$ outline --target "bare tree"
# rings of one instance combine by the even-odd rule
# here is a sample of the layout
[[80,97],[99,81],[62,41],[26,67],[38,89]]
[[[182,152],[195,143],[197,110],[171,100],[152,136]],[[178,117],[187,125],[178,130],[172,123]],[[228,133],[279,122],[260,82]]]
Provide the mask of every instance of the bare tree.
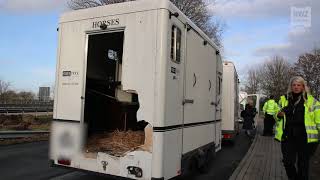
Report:
[[189,18],[201,29],[211,38],[212,38],[219,47],[222,47],[221,40],[224,27],[224,24],[218,21],[211,21],[213,17],[210,14],[207,8],[210,5],[214,5],[215,1],[213,0],[209,1],[199,0],[172,0],[170,1],[174,4]]
[[21,101],[26,102],[31,101],[35,99],[35,94],[33,92],[21,91],[23,92],[19,92],[17,95]]
[[2,80],[0,80],[0,101],[3,101],[1,100],[5,97],[3,97],[5,93],[9,90],[10,84],[9,82],[6,82]]
[[55,84],[52,84],[50,88],[50,98],[54,99],[55,91]]
[[[207,1],[203,0],[170,0],[174,4],[188,17],[201,29],[220,47],[222,47],[221,41],[223,32],[225,25],[218,21],[213,21],[212,16],[211,16],[207,7],[215,3],[214,0]],[[68,3],[69,8],[76,10],[105,5],[130,1],[135,1],[133,0],[69,0]]]
[[320,71],[320,49],[318,49],[311,53],[306,53],[300,56],[294,67],[295,72],[296,74],[301,76],[308,82],[308,86],[309,86],[314,96],[319,97],[320,95],[320,75],[319,77]]
[[32,92],[24,91],[18,92],[13,90],[9,90],[0,95],[0,103],[16,103],[20,104],[21,103],[25,103],[32,102],[35,98],[35,94]]
[[19,97],[17,93],[16,92],[12,90],[9,90],[5,92],[1,95],[1,101],[7,103],[16,103],[16,102],[19,98],[17,97]]
[[87,8],[100,6],[105,5],[117,3],[120,3],[130,1],[135,1],[133,0],[69,0],[68,2],[68,6],[72,9],[76,10],[80,9],[84,9]]
[[254,94],[258,93],[260,89],[259,76],[259,68],[256,69],[252,68],[248,70],[248,76],[245,83],[245,89],[243,90],[249,94]]
[[0,103],[15,103],[19,102],[19,103],[33,100],[35,96],[33,92],[29,92],[25,91],[19,92],[19,93],[13,90],[10,90],[10,83],[2,80],[0,80]]
[[286,94],[288,86],[289,80],[294,74],[293,69],[289,62],[282,57],[278,56],[275,56],[265,63],[259,71],[259,79],[261,87],[261,90],[267,95],[273,95],[276,97],[274,98],[279,98],[281,95]]

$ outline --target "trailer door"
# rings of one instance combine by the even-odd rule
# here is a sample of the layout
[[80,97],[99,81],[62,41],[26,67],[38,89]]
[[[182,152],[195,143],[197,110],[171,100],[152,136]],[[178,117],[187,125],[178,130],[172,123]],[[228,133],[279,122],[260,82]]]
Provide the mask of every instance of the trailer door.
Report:
[[186,50],[185,78],[184,91],[184,117],[183,140],[183,153],[187,153],[194,150],[198,148],[209,144],[214,141],[214,126],[213,119],[210,119],[210,104],[209,99],[210,93],[209,64],[210,52],[209,45],[202,36],[201,37],[197,31],[191,28],[187,33],[186,41],[187,45]]
[[56,78],[55,103],[54,118],[57,119],[80,121],[81,117],[82,98],[82,92],[84,72],[83,73],[84,65],[84,61],[83,53],[85,45],[85,37],[80,33],[74,33],[81,31],[81,27],[78,22],[71,22],[69,23],[60,24],[59,29],[59,41],[58,58]]

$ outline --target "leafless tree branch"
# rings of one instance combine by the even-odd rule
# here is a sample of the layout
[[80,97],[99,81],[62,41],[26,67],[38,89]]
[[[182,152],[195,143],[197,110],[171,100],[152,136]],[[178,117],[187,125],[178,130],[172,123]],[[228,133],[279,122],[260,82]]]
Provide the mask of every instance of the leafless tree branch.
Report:
[[247,81],[245,85],[245,90],[249,93],[254,93],[261,92],[267,95],[273,95],[277,98],[284,94],[286,94],[288,86],[289,80],[294,74],[293,68],[289,62],[280,56],[274,56],[267,61],[259,67],[257,67],[248,71],[248,76]]
[[306,53],[301,55],[296,63],[295,62],[294,69],[296,74],[302,76],[307,82],[314,96],[319,97],[320,97],[320,75],[319,77],[320,71],[320,49],[315,49],[314,51],[310,53]]
[[258,69],[252,69],[254,68],[250,69],[249,68],[247,80],[245,83],[245,92],[247,92],[249,94],[255,94],[259,92],[260,90],[259,73]]
[[9,82],[6,82],[2,80],[0,80],[0,95],[1,95],[9,90],[10,84]]
[[294,75],[293,69],[290,63],[282,57],[280,56],[275,56],[265,63],[259,71],[260,71],[259,78],[259,80],[261,84],[261,90],[268,95],[274,95],[278,99],[281,95],[286,94],[288,86],[289,79]]

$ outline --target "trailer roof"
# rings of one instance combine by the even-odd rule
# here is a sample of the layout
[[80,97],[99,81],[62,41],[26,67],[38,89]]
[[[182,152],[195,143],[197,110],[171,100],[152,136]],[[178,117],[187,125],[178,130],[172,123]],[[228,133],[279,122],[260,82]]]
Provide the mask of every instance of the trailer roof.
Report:
[[84,9],[70,11],[63,14],[60,18],[59,23],[66,23],[68,22],[84,20],[98,18],[109,16],[113,16],[123,14],[130,14],[130,13],[146,11],[161,9],[166,9],[172,12],[179,12],[179,20],[186,24],[186,23],[202,36],[207,42],[217,50],[219,50],[218,46],[199,28],[186,16],[173,4],[168,0],[138,0],[136,1],[132,1],[107,5]]
[[235,66],[233,62],[231,61],[223,61],[223,64],[227,66],[227,65],[231,66]]
[[238,76],[238,75],[235,65],[232,61],[223,61],[223,68],[227,67],[230,68],[234,71],[237,76]]

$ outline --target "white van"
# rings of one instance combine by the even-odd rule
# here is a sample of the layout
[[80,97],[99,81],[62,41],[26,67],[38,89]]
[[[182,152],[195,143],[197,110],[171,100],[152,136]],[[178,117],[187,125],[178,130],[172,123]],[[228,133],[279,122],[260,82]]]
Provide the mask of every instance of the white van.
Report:
[[168,179],[184,173],[193,168],[204,168],[213,155],[221,148],[221,121],[222,63],[219,51],[216,45],[180,11],[169,0],[140,0],[68,12],[62,15],[59,24],[59,40],[54,107],[54,119],[52,125],[50,141],[50,157],[52,165],[67,167],[105,174],[136,179]]
[[234,140],[235,136],[240,132],[239,123],[240,118],[239,99],[239,81],[237,72],[235,67],[233,63],[229,61],[225,61],[223,64],[223,70],[222,97],[223,95],[222,102],[222,130],[223,140]]

